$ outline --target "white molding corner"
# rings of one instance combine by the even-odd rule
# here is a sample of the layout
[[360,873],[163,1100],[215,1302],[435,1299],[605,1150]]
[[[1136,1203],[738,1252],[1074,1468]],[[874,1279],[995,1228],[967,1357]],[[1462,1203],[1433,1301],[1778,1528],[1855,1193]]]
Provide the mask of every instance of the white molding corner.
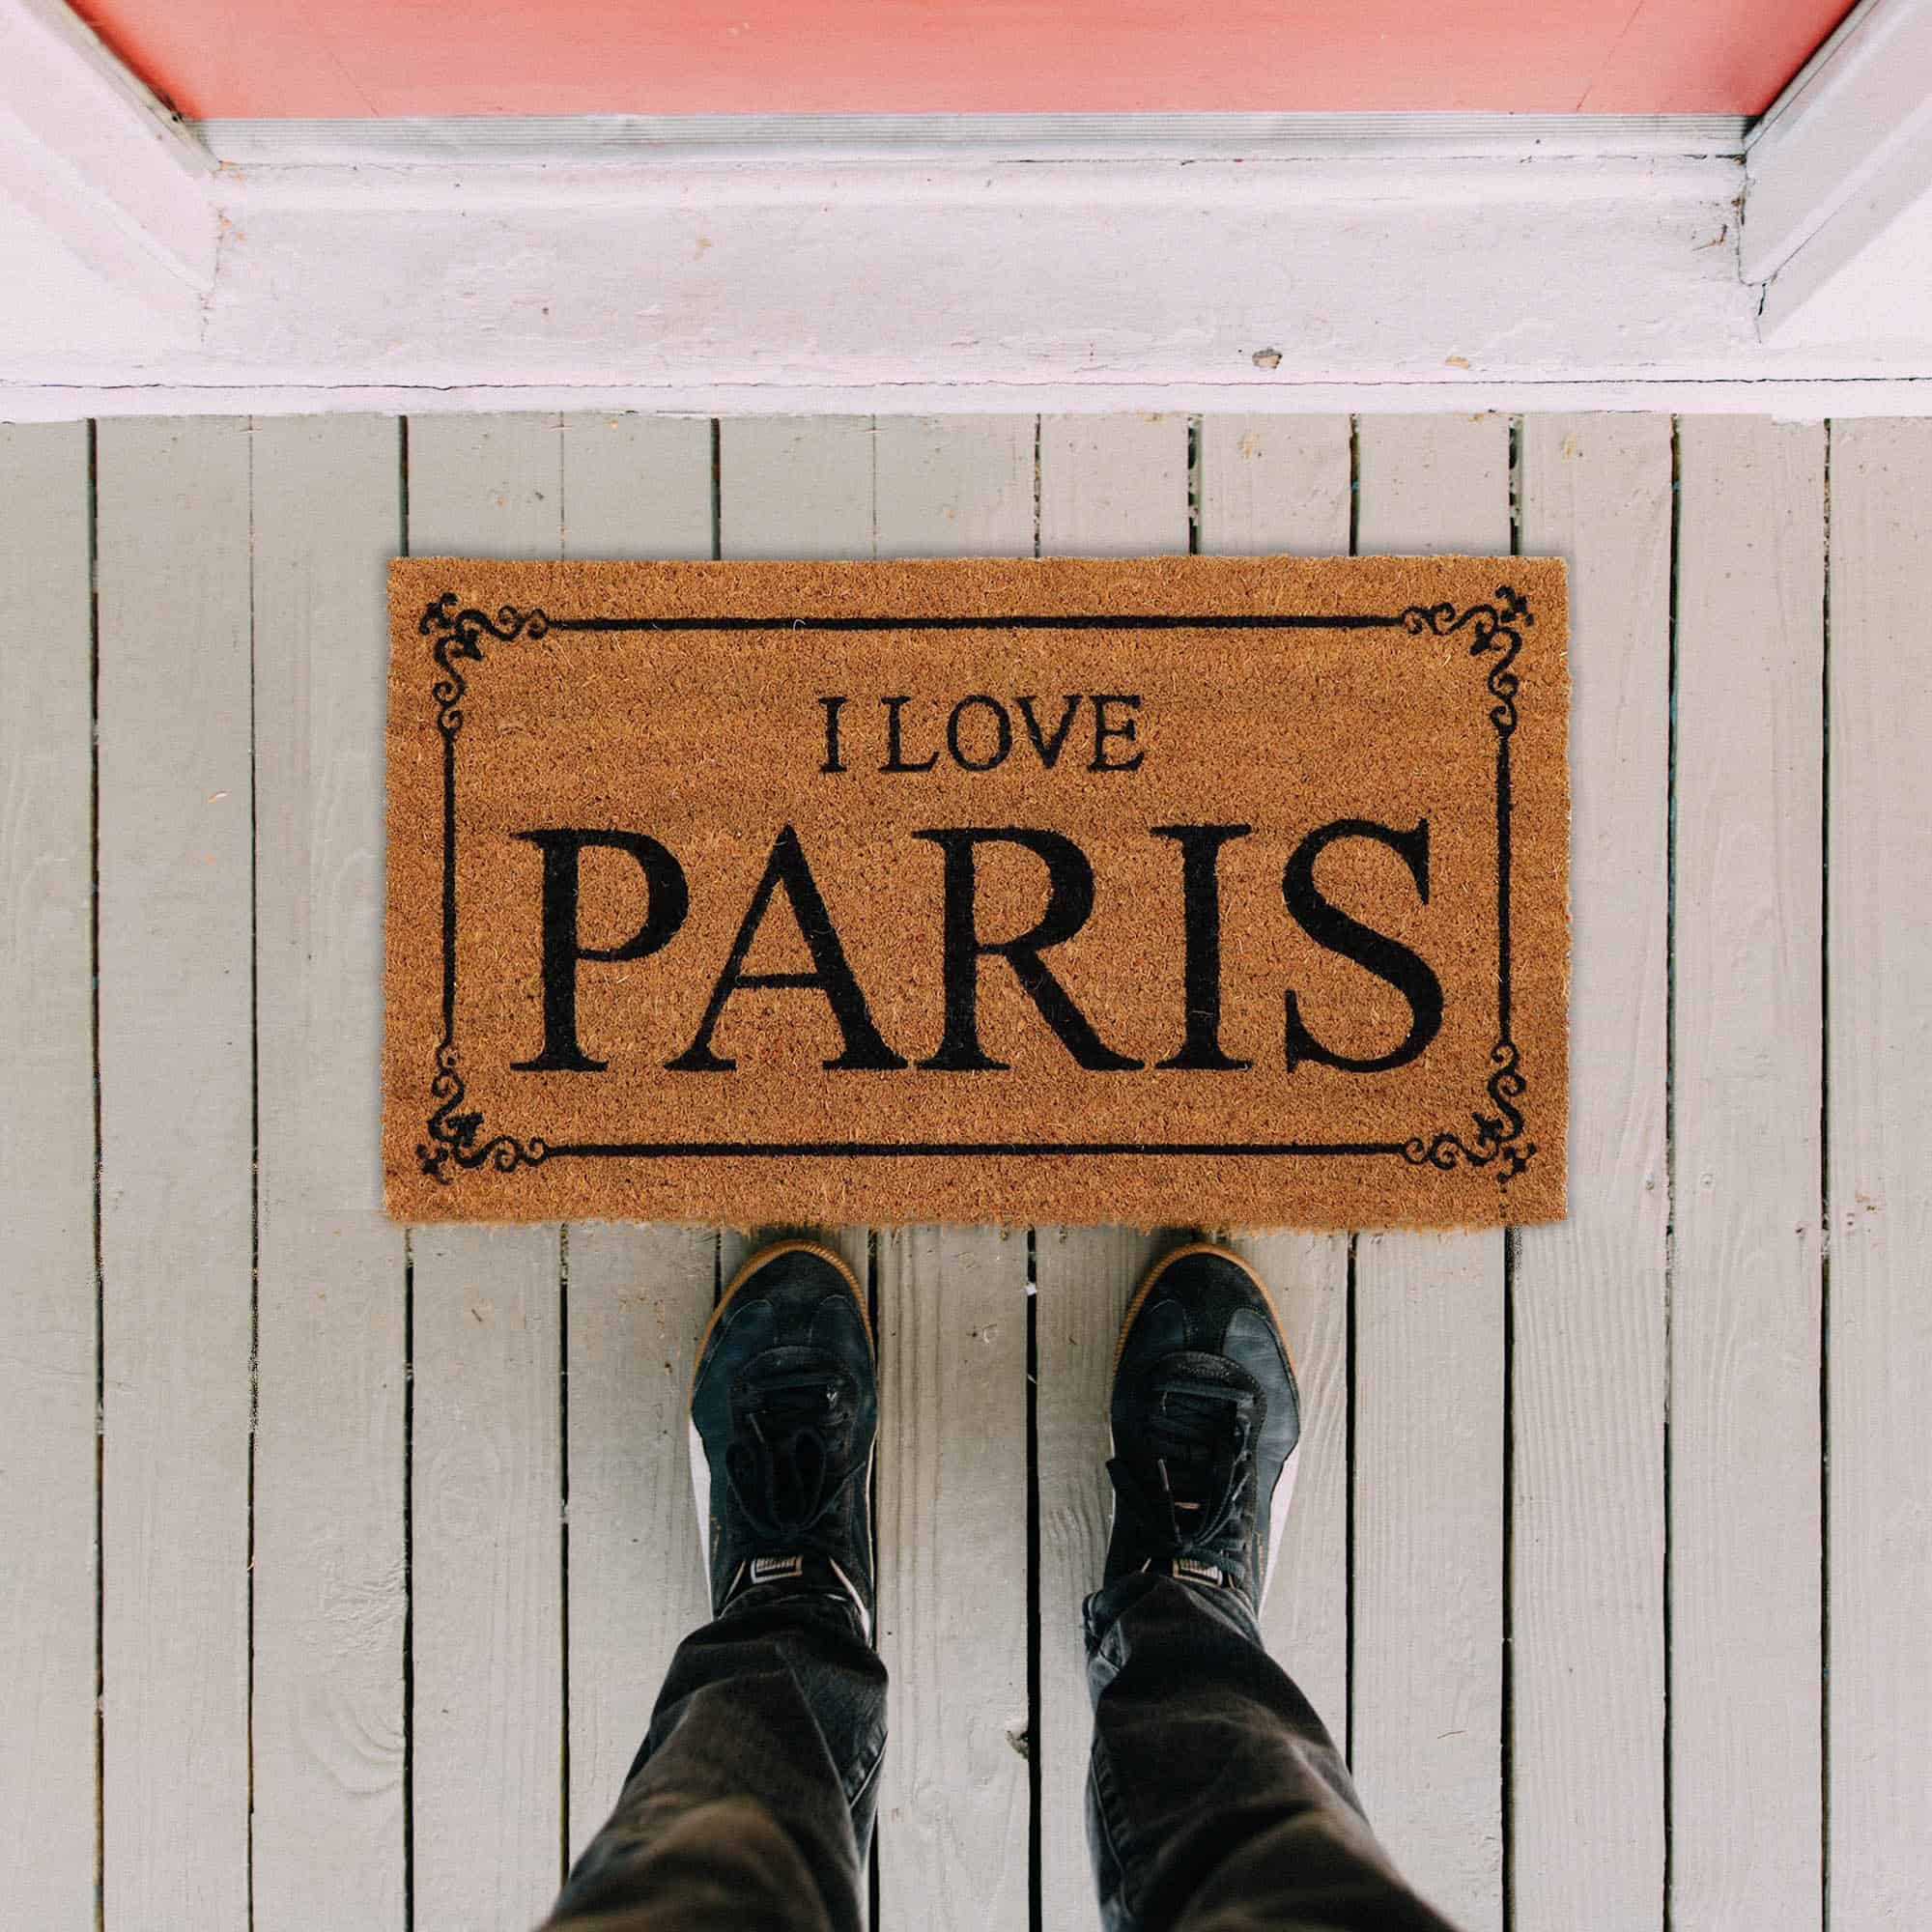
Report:
[[115,296],[134,298],[160,320],[189,319],[215,280],[219,217],[210,193],[213,161],[178,117],[147,91],[61,0],[0,0],[0,198]]
[[[1741,271],[1747,282],[1766,285],[1762,325],[1771,340],[1800,316],[1829,301],[1831,283],[1932,194],[1932,0],[1862,0],[1753,130],[1747,149]],[[1845,316],[1839,326],[1846,334],[1861,334],[1856,316]],[[1926,316],[1922,332],[1932,336],[1932,315]]]

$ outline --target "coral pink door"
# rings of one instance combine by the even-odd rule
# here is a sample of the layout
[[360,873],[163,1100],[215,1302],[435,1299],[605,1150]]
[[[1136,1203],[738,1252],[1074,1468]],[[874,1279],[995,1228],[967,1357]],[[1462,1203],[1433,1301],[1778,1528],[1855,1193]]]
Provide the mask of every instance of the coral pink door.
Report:
[[1755,113],[1767,104],[1845,11],[1842,0],[80,0],[79,10],[154,86],[192,117],[477,114],[1274,110]]

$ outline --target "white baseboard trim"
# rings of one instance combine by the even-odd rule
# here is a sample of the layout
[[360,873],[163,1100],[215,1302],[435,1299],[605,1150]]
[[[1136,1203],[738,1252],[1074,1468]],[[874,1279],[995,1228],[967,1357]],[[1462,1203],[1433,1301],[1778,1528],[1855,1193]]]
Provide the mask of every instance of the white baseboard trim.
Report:
[[[91,113],[49,113],[4,56],[54,44],[58,0],[0,0],[0,122],[39,128],[19,177],[70,164],[107,190],[71,217],[50,188],[29,233],[0,204],[0,416],[151,412],[609,408],[697,412],[1155,409],[1262,412],[1577,408],[1926,412],[1932,317],[1883,341],[1822,329],[1766,340],[1764,288],[1741,270],[1747,131],[1735,117],[1361,116],[708,117],[179,125],[77,30],[63,37],[57,85],[84,90]],[[1750,153],[1754,168],[1793,152],[1811,109],[1802,97]],[[1868,18],[1912,41],[1930,0],[1873,0]]]
[[193,341],[142,357],[90,355],[86,340],[0,365],[14,385],[292,391],[505,389],[694,398],[744,391],[780,410],[824,396],[1006,390],[1061,394],[1224,390],[1255,408],[1295,408],[1310,389],[1446,395],[1569,380],[1591,384],[1886,374],[1883,364],[1766,354],[1757,340],[1757,296],[1736,273],[1740,159],[1568,157],[993,161],[963,156],[940,159],[727,159],[672,163],[224,167],[216,180],[223,224],[219,265]]
[[245,166],[462,164],[468,166],[551,161],[619,163],[703,156],[753,162],[783,157],[905,157],[969,155],[984,158],[1351,158],[1400,155],[1418,158],[1733,156],[1744,154],[1749,122],[1743,116],[1460,113],[1145,113],[1137,114],[998,114],[465,116],[308,120],[220,119],[191,124],[214,160]]

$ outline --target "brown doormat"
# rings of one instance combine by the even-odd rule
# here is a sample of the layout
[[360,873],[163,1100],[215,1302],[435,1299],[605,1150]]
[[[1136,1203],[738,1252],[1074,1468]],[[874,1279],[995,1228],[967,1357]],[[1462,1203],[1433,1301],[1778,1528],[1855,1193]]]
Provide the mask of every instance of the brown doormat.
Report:
[[1565,569],[1554,559],[1186,559],[839,563],[517,563],[413,557],[392,566],[384,1154],[389,1211],[407,1220],[980,1221],[1339,1227],[1530,1222],[1563,1213],[1567,987]]

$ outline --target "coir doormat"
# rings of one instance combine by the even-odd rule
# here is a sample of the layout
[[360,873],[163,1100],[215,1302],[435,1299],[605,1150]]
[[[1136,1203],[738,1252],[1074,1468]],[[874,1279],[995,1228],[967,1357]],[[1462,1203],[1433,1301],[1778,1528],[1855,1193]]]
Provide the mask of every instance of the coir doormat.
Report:
[[1021,1221],[1325,1227],[1529,1222],[1563,1212],[1567,996],[1565,574],[1559,561],[1515,558],[1185,559],[863,563],[516,563],[416,557],[392,566],[384,1151],[388,1208],[406,1220]]

